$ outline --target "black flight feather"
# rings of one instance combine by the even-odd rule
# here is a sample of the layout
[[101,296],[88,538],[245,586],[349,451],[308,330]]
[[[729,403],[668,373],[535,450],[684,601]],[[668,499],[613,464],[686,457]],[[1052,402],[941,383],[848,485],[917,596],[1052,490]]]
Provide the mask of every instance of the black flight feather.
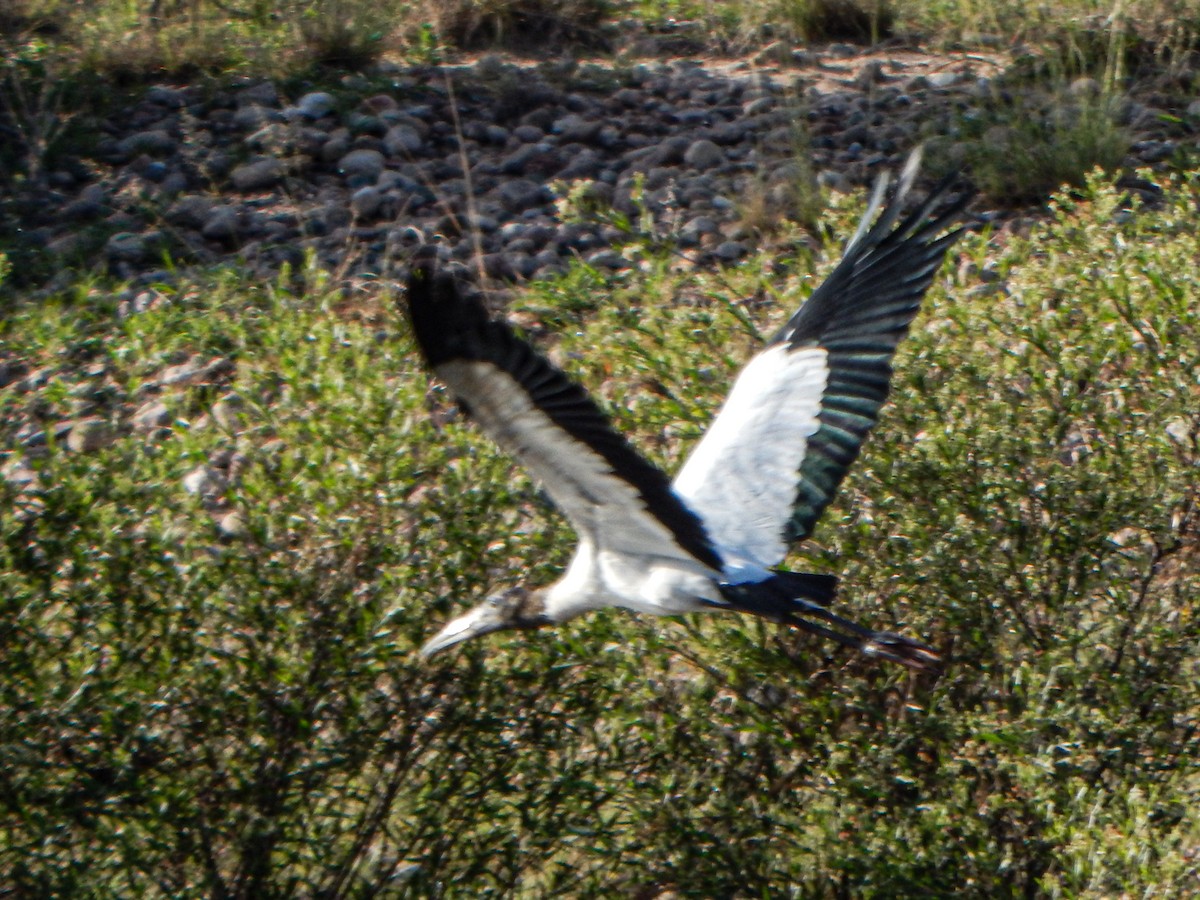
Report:
[[704,565],[719,571],[723,565],[700,520],[673,492],[667,475],[647,460],[617,431],[586,391],[522,340],[507,323],[491,319],[479,298],[465,294],[454,277],[439,270],[427,254],[419,254],[413,264],[407,290],[408,310],[416,340],[431,369],[452,361],[485,362],[508,374],[527,394],[530,399],[554,424],[602,458],[614,474],[635,488],[645,508],[668,529],[680,547]]

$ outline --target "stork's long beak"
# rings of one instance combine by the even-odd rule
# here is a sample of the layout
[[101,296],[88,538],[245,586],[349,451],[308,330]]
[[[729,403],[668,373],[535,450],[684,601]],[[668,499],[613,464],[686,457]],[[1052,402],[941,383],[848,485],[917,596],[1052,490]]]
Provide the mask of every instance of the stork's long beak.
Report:
[[492,603],[483,603],[465,614],[452,620],[420,649],[421,655],[427,658],[460,642],[509,627],[499,610]]

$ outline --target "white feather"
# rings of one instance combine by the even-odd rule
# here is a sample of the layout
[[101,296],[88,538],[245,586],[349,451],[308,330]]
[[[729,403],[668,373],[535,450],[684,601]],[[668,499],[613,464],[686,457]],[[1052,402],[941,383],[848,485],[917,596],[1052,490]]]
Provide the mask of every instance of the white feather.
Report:
[[725,563],[725,576],[732,581],[759,580],[787,554],[784,530],[797,496],[798,474],[810,437],[818,430],[821,399],[829,376],[826,351],[818,347],[791,348],[780,343],[758,354],[740,375],[719,414],[674,481],[674,491],[699,515]]
[[703,607],[701,598],[721,602],[713,581],[714,571],[679,546],[672,532],[647,509],[635,487],[614,473],[602,457],[553,422],[510,375],[487,362],[452,361],[436,367],[439,377],[470,404],[471,414],[496,443],[516,457],[539,482],[575,528],[581,542],[563,578],[549,589],[545,611],[554,621],[563,621],[587,610],[613,605],[659,614],[673,614]]

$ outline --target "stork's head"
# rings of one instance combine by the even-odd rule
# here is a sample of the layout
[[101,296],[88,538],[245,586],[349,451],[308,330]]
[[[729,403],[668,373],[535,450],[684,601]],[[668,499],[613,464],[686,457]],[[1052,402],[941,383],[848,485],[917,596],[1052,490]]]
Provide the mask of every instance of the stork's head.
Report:
[[427,657],[468,639],[501,630],[518,629],[531,629],[551,624],[551,619],[545,614],[544,591],[538,590],[530,591],[523,587],[514,587],[491,596],[467,613],[451,621],[421,648],[421,654]]

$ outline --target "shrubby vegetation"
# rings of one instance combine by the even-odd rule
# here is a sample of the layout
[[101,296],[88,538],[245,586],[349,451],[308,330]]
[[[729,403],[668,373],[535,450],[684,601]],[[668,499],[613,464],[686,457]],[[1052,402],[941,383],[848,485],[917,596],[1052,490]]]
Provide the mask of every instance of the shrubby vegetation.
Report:
[[699,0],[238,0],[12,0],[0,13],[0,40],[30,36],[62,46],[81,67],[135,80],[157,73],[226,73],[233,70],[295,74],[313,63],[353,67],[397,52],[415,58],[434,57],[439,46],[480,50],[502,46],[549,53],[568,45],[581,52],[622,50],[627,42],[615,36],[610,26],[624,19],[659,34],[677,31],[694,47],[738,52],[773,40],[874,42],[887,37],[919,35],[932,43],[962,47],[1057,46],[1056,54],[1082,62],[1092,55],[1108,56],[1115,43],[1119,53],[1169,62],[1186,57],[1200,34],[1200,12],[1181,0],[1063,0],[1051,5],[1019,0],[744,0],[732,4]]
[[[264,286],[228,270],[160,289],[165,300],[133,316],[107,281],[6,307],[0,334],[0,634],[0,887],[16,896],[659,896],[1179,896],[1200,891],[1200,737],[1200,331],[1196,172],[1166,182],[1162,208],[1141,208],[1085,170],[1118,162],[1128,136],[1111,115],[1126,73],[1145,63],[1175,78],[1195,45],[1198,17],[1187,4],[1147,0],[1114,12],[1111,3],[865,3],[871,22],[977,48],[994,35],[1023,35],[1051,49],[1025,64],[1032,91],[1000,92],[961,132],[974,176],[996,195],[1036,198],[1065,181],[1078,185],[1028,237],[973,237],[940,279],[898,362],[894,400],[837,502],[794,566],[841,573],[847,614],[933,640],[949,660],[937,681],[857,658],[812,638],[739,617],[649,621],[610,611],[544,634],[499,636],[426,665],[414,648],[462,604],[515,579],[551,580],[572,546],[571,533],[522,474],[471,429],[421,370],[393,297],[347,295],[313,268]],[[653,30],[689,17],[730,48],[809,33],[818,2],[444,3],[75,2],[24,0],[0,11],[1,174],[36,180],[47,156],[75,140],[73,112],[117,97],[117,82],[199,72],[312,77],[313,65],[362,65],[388,52],[426,63],[479,36],[502,41],[538,10],[563,16],[560,33],[584,42],[600,16],[635,16]],[[513,309],[665,467],[676,468],[755,345],[804,298],[834,257],[756,258],[723,273],[677,273],[660,245],[645,244],[641,274],[612,277],[583,267],[518,295]],[[104,420],[94,448],[56,430],[83,402]],[[129,412],[157,397],[170,413],[163,434],[132,429]],[[164,371],[197,358],[213,376],[162,385]],[[846,236],[855,211],[835,206],[816,230]],[[1098,96],[1065,92],[1079,75],[1097,79]]]
[[[5,353],[42,372],[31,389],[0,391],[5,466],[26,456],[37,479],[0,481],[0,865],[8,889],[25,896],[653,896],[672,889],[683,896],[1179,896],[1197,888],[1200,674],[1200,316],[1194,212],[1200,180],[1189,174],[1167,185],[1163,209],[1124,209],[1121,194],[1095,184],[1059,200],[1049,223],[1000,247],[972,238],[938,282],[899,363],[893,403],[798,566],[841,572],[847,614],[933,640],[949,663],[938,681],[858,658],[813,638],[735,616],[652,621],[610,611],[540,635],[498,636],[427,665],[414,650],[438,623],[487,590],[525,576],[550,580],[573,539],[533,486],[466,423],[420,369],[405,325],[385,297],[347,300],[313,271],[261,287],[228,272],[169,291],[169,302],[121,319],[104,284],[16,310],[0,327]],[[652,254],[643,273],[621,282],[581,267],[516,299],[522,320],[562,333],[554,349],[660,463],[674,468],[707,422],[739,364],[820,278],[802,253],[725,272],[677,274]],[[156,394],[172,411],[166,438],[122,431],[104,448],[75,453],[50,428],[79,397],[102,398],[113,418]],[[228,361],[211,380],[155,389],[164,368],[194,357]],[[29,417],[48,424],[44,451],[21,449],[14,432]],[[834,208],[826,225],[847,235],[854,210]],[[207,465],[228,479],[199,488],[193,472]]]

